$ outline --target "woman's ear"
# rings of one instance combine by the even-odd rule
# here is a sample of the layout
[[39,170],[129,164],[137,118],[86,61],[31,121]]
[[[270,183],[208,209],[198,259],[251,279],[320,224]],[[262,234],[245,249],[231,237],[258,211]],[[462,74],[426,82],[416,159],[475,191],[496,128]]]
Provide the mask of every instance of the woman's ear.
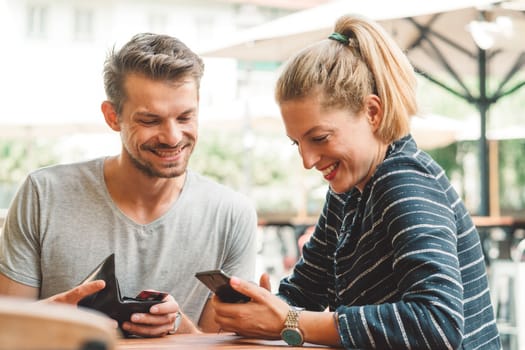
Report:
[[374,132],[378,129],[381,124],[382,120],[383,114],[382,104],[380,98],[376,95],[371,95],[365,96],[365,106],[366,110],[367,118]]
[[118,115],[112,103],[108,101],[104,101],[103,103],[102,101],[101,109],[107,124],[111,129],[115,131],[121,131]]

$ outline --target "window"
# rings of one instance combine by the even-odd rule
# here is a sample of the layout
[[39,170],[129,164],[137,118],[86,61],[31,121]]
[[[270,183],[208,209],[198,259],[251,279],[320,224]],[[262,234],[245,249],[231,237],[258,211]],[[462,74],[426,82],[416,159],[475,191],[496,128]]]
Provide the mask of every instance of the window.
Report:
[[45,38],[47,34],[48,28],[48,8],[43,5],[29,5],[27,12],[27,33],[29,37],[38,38]]
[[93,26],[94,16],[92,9],[76,9],[74,15],[74,39],[80,41],[89,41],[93,40],[94,24]]

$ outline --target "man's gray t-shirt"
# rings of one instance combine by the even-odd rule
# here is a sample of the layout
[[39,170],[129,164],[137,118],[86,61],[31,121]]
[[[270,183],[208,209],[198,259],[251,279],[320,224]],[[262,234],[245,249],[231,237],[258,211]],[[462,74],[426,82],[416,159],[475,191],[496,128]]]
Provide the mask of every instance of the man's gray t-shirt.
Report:
[[256,211],[248,198],[226,187],[188,170],[185,183],[178,199],[164,215],[149,224],[138,224],[126,216],[115,204],[108,193],[103,174],[103,157],[92,161],[68,165],[59,165],[38,170],[29,175],[17,194],[9,210],[0,239],[0,272],[19,283],[40,288],[40,299],[71,289],[78,284],[108,255],[115,253],[116,273],[123,296],[134,296],[144,289],[166,291],[173,295],[185,314],[196,324],[209,295],[208,289],[193,276],[197,271],[221,268],[231,274],[253,281],[256,255],[255,239],[257,226]]

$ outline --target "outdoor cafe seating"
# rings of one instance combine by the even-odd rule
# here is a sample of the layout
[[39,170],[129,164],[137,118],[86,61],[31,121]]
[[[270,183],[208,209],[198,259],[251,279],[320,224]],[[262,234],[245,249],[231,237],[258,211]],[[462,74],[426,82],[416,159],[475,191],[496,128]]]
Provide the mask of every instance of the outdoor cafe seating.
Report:
[[507,344],[509,349],[514,350],[518,350],[525,349],[525,296],[523,292],[525,285],[525,239],[522,239],[512,250],[509,258],[492,260],[489,269],[489,285],[499,331],[503,342]]

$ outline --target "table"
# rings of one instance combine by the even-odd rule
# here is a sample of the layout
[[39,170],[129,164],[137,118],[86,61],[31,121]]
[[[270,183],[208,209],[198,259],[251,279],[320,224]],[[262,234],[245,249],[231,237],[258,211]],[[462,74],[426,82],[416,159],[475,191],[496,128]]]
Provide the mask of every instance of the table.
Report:
[[521,228],[525,228],[525,219],[508,216],[472,216],[473,221],[478,228],[482,227],[483,228],[490,228],[501,227],[515,229]]
[[483,243],[489,243],[484,245],[484,251],[490,258],[488,268],[489,285],[498,327],[505,348],[521,349],[520,344],[525,343],[525,317],[525,300],[522,293],[525,288],[525,260],[520,242],[525,239],[525,219],[508,216],[498,217],[478,217],[474,216],[473,220],[478,229]]
[[211,349],[255,350],[260,349],[312,349],[335,349],[333,348],[311,344],[305,344],[301,347],[291,347],[281,340],[265,340],[240,337],[230,333],[223,334],[184,334],[161,337],[162,338],[135,338],[119,339],[117,342],[116,350],[136,350],[140,349],[157,350],[168,350],[188,349],[192,350]]

